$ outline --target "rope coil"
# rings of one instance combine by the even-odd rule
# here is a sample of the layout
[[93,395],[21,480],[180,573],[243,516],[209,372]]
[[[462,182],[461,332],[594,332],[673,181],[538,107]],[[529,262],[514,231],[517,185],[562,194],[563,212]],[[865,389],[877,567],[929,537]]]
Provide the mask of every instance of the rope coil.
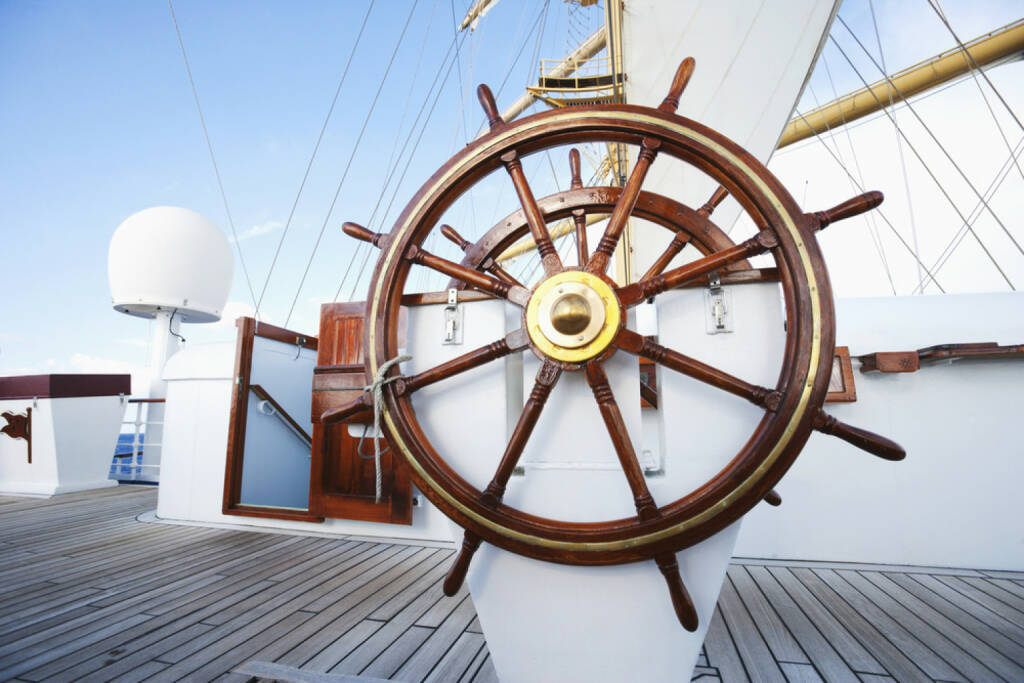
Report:
[[380,432],[379,428],[381,411],[383,406],[383,386],[402,378],[401,374],[390,377],[385,376],[392,366],[411,360],[412,355],[399,355],[383,363],[379,368],[372,383],[363,387],[363,390],[373,395],[375,483],[375,503],[380,503],[382,495],[382,472],[380,459],[381,451],[379,436]]

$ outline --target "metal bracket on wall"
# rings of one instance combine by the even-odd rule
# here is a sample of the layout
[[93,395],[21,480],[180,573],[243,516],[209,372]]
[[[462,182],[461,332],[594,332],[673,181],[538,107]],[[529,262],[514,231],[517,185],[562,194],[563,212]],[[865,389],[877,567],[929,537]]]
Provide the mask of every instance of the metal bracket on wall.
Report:
[[709,283],[705,294],[706,330],[708,334],[728,333],[733,331],[732,297],[731,292],[722,286],[720,277],[717,271],[709,275]]
[[31,433],[31,420],[32,408],[29,406],[24,414],[9,412],[0,413],[0,417],[2,417],[6,420],[7,424],[0,429],[0,433],[3,433],[14,439],[24,439],[27,443],[27,460],[28,464],[32,464]]
[[443,342],[444,345],[461,345],[463,338],[464,309],[458,305],[458,290],[450,287],[447,294],[447,303],[444,310],[444,325],[445,323]]

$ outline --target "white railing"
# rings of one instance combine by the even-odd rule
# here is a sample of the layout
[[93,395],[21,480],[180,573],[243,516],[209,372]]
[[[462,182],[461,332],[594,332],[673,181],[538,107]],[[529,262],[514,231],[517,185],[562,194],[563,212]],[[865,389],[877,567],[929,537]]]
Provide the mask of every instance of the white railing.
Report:
[[[159,472],[159,464],[147,464],[142,462],[140,457],[146,449],[162,446],[160,442],[150,442],[148,438],[152,433],[150,426],[163,426],[163,421],[150,420],[150,407],[154,404],[165,404],[165,399],[147,399],[128,399],[127,403],[135,406],[135,416],[133,420],[123,420],[121,425],[132,425],[133,429],[132,449],[130,453],[115,454],[111,477],[121,481],[137,481],[141,479],[152,481],[157,481]],[[152,476],[142,477],[143,470],[153,471]],[[119,461],[127,459],[127,464]]]

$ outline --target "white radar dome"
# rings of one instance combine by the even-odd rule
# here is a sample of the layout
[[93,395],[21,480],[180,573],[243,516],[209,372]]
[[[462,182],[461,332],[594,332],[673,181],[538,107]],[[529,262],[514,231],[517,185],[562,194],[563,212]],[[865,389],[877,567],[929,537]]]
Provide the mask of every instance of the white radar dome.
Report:
[[197,323],[219,321],[228,296],[233,276],[233,258],[227,238],[215,225],[196,212],[184,208],[161,206],[146,209],[134,214],[121,223],[111,239],[108,257],[108,276],[114,310],[141,317],[153,318],[158,310],[176,310],[183,321]]

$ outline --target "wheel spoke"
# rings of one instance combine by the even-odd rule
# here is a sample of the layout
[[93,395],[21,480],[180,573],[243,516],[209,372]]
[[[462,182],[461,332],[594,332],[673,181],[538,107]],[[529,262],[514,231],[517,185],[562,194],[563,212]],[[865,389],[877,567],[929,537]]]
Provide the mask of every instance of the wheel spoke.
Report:
[[[481,270],[489,272],[499,279],[512,285],[524,287],[521,283],[497,263],[494,258],[488,256],[476,266]],[[441,231],[444,236],[458,246],[463,252],[468,253],[473,246],[473,243],[463,238],[454,228],[446,224],[441,226]]]
[[612,212],[605,230],[593,254],[586,265],[585,270],[597,274],[603,274],[606,270],[630,215],[634,209],[645,178],[661,144],[660,140],[648,137],[643,139],[637,161]]
[[410,394],[424,387],[457,375],[525,348],[528,344],[528,333],[522,328],[508,334],[504,338],[471,351],[412,376],[395,380],[395,393],[400,396]]
[[776,410],[781,396],[779,392],[749,383],[730,374],[663,346],[628,329],[624,329],[620,333],[616,344],[622,349],[653,361],[675,371],[748,400],[768,410]]
[[[580,267],[584,266],[589,258],[589,250],[587,240],[587,225],[586,212],[582,209],[575,209],[572,213],[575,229],[575,234],[577,250],[577,262]],[[579,151],[573,147],[569,154],[569,162],[571,174],[570,190],[582,189],[582,183]]]
[[640,520],[644,521],[657,518],[660,514],[648,487],[620,411],[611,389],[605,372],[599,362],[590,362],[585,369],[586,378],[592,390],[624,473],[633,495],[635,506]]
[[866,430],[844,423],[829,415],[819,408],[816,414],[813,425],[814,429],[822,433],[833,435],[865,451],[883,459],[894,461],[903,460],[906,456],[905,450],[898,444],[886,438]]
[[[553,243],[545,221],[523,171],[521,162],[515,149],[503,154],[500,158],[511,178],[542,262],[545,274],[552,275],[562,271],[561,260]],[[490,130],[495,132],[508,126],[499,114],[493,94],[487,85],[481,84],[477,90],[478,99],[487,117]]]
[[453,278],[460,280],[468,285],[507,300],[521,306],[525,306],[530,296],[530,291],[519,285],[514,285],[504,281],[496,279],[480,272],[437,256],[414,245],[409,247],[405,257],[409,261],[432,269]]
[[[500,504],[510,477],[540,416],[542,410],[561,373],[561,367],[550,361],[545,361],[538,373],[534,386],[522,412],[496,472],[492,479],[480,497],[481,502],[488,507],[495,508]],[[463,583],[472,559],[481,542],[481,538],[474,533],[467,530],[464,535],[463,543],[456,559],[446,576],[443,586],[445,594],[451,596],[457,592]]]
[[[643,276],[640,280],[646,280],[661,274],[671,261],[690,241],[690,236],[682,231],[676,233],[672,241],[665,250]],[[708,200],[697,212],[702,217],[707,218],[728,195],[728,191],[720,185]]]
[[709,255],[697,261],[670,270],[661,275],[626,286],[618,290],[618,296],[621,303],[626,306],[632,306],[663,292],[689,283],[712,272],[747,258],[764,253],[778,244],[775,235],[767,230],[762,230],[755,236],[737,245]]
[[682,580],[675,553],[665,553],[654,556],[657,566],[666,580],[674,610],[681,625],[690,632],[695,632],[699,624],[698,614],[691,598]]
[[541,259],[542,267],[547,275],[552,275],[562,271],[562,262],[551,238],[545,221],[523,171],[522,164],[516,151],[512,150],[503,154],[500,158],[510,176]]
[[555,363],[548,360],[543,363],[537,375],[534,386],[521,414],[494,476],[482,494],[481,501],[489,507],[495,507],[501,502],[509,479],[539,418],[545,404],[561,373],[561,368]]

